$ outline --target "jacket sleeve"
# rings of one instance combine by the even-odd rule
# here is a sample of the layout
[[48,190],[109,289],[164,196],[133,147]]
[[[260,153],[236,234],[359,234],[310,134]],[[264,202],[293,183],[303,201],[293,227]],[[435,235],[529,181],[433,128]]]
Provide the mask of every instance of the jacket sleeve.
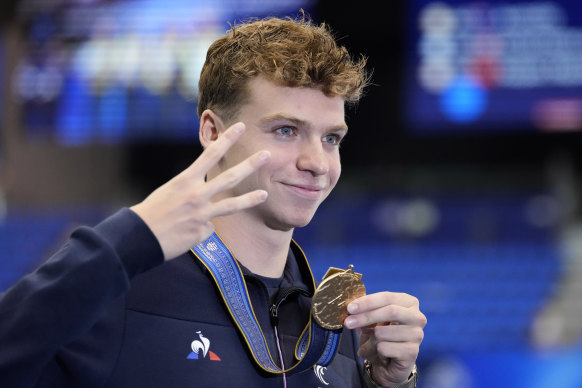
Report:
[[25,276],[0,296],[0,387],[28,387],[33,385],[45,367],[60,348],[87,332],[111,302],[128,291],[131,277],[163,263],[163,253],[156,238],[144,222],[131,210],[124,208],[93,228],[81,227],[73,232],[68,242],[55,254],[35,271]]

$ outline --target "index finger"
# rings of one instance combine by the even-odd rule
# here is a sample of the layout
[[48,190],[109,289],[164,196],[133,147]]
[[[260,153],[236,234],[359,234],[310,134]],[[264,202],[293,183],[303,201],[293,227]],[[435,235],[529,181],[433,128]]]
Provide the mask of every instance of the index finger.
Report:
[[409,307],[418,306],[419,302],[417,298],[408,294],[402,293],[388,292],[387,291],[366,295],[354,300],[348,304],[347,309],[350,314],[360,313],[373,310],[390,305],[396,305],[408,308]]
[[246,128],[245,124],[241,122],[237,122],[231,126],[220,136],[205,149],[201,154],[184,172],[185,174],[203,178],[211,168],[217,164],[230,148],[239,138]]

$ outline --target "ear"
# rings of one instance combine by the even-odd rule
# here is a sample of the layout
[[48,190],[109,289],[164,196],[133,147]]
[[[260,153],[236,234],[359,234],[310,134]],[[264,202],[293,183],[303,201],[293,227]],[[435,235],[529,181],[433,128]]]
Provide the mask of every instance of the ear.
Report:
[[219,134],[225,129],[224,124],[218,115],[211,110],[207,108],[202,114],[200,120],[199,134],[199,138],[201,145],[205,148],[218,138]]

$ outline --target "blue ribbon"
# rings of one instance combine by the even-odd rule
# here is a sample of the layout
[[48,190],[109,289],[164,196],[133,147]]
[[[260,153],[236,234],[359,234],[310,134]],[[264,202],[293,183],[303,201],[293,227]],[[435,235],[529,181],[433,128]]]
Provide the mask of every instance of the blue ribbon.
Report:
[[229,250],[216,234],[212,234],[208,239],[193,247],[192,251],[210,272],[220,291],[225,304],[249,348],[254,359],[261,368],[272,373],[298,373],[311,368],[316,364],[325,366],[331,363],[338,349],[341,330],[334,331],[325,329],[318,325],[311,317],[296,346],[295,355],[299,361],[291,367],[284,370],[275,363],[271,355],[264,335],[254,313],[241,269]]

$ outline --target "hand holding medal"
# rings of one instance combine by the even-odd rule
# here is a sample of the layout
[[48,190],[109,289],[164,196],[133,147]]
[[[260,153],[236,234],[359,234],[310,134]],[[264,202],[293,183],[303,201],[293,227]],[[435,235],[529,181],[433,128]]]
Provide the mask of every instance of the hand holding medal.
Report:
[[360,347],[357,354],[365,360],[367,374],[376,386],[399,387],[414,387],[416,383],[416,370],[415,363],[424,334],[423,330],[427,322],[425,315],[420,311],[418,299],[406,293],[384,291],[363,296],[349,303],[348,307],[349,315],[344,321],[344,326],[349,329],[357,329],[360,333]]

